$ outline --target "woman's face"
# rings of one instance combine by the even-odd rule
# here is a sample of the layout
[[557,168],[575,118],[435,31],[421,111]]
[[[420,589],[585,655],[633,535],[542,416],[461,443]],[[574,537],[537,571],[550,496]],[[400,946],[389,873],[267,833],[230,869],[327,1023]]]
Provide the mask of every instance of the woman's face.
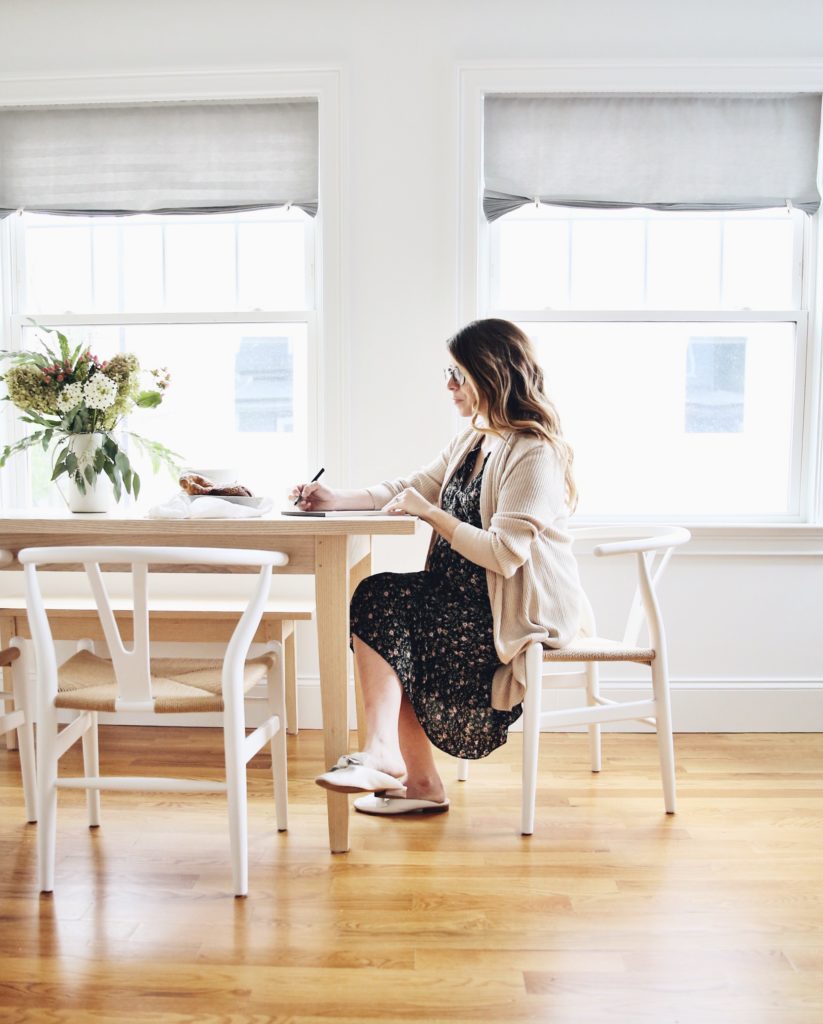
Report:
[[446,370],[447,387],[451,394],[452,399],[460,416],[468,419],[476,412],[482,413],[477,392],[470,380],[464,368],[457,363],[453,363]]

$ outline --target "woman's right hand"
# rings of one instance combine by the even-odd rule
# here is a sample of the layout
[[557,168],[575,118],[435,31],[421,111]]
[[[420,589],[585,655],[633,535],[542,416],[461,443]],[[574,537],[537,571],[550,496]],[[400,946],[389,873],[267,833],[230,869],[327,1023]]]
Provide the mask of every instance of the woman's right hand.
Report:
[[319,482],[309,482],[295,485],[290,491],[288,497],[290,502],[303,511],[330,511],[337,508],[337,492]]

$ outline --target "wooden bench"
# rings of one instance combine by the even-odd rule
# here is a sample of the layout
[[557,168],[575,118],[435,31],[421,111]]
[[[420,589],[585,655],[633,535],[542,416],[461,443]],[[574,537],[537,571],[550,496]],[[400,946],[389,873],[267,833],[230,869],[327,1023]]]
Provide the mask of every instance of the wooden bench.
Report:
[[[151,599],[150,625],[152,640],[159,642],[216,643],[227,642],[246,603],[241,599],[202,599],[188,597]],[[314,601],[298,599],[270,599],[255,638],[255,642],[278,641],[283,645],[286,687],[287,733],[298,734],[295,626],[297,621],[313,619]],[[92,599],[62,596],[47,598],[46,604],[54,640],[105,639]],[[25,598],[0,597],[0,648],[8,647],[12,637],[31,638],[26,612]],[[132,639],[128,599],[112,598],[113,609],[124,639]]]

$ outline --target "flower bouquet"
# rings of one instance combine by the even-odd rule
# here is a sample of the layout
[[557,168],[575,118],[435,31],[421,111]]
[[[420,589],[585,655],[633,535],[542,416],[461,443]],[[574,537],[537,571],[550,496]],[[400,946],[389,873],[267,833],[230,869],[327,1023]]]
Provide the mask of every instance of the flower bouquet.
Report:
[[[53,449],[53,481],[64,475],[82,496],[97,489],[98,478],[103,474],[109,479],[116,501],[120,500],[123,490],[138,497],[141,481],[112,432],[134,407],[151,408],[161,403],[170,378],[166,369],[148,371],[150,387],[141,388],[142,373],[137,357],[125,352],[103,362],[81,343],[73,349],[64,333],[39,328],[56,336],[58,345],[54,348],[43,340],[43,351],[0,351],[0,359],[10,362],[9,370],[0,378],[5,382],[8,400],[23,412],[22,421],[36,428],[23,439],[4,448],[0,457],[1,468],[12,455],[39,444],[46,451]],[[126,435],[149,456],[155,472],[163,462],[177,476],[179,456],[163,445],[127,430]]]

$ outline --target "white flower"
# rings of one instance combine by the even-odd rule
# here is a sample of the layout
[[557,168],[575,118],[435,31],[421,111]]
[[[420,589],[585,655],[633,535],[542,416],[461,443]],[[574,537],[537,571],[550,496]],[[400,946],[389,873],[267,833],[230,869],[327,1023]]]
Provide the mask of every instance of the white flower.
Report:
[[83,385],[79,382],[74,382],[64,386],[60,392],[56,400],[57,409],[61,412],[68,412],[80,404],[83,400]]
[[113,405],[117,396],[117,384],[103,373],[94,373],[87,381],[83,387],[83,395],[86,405],[91,409],[105,410]]

